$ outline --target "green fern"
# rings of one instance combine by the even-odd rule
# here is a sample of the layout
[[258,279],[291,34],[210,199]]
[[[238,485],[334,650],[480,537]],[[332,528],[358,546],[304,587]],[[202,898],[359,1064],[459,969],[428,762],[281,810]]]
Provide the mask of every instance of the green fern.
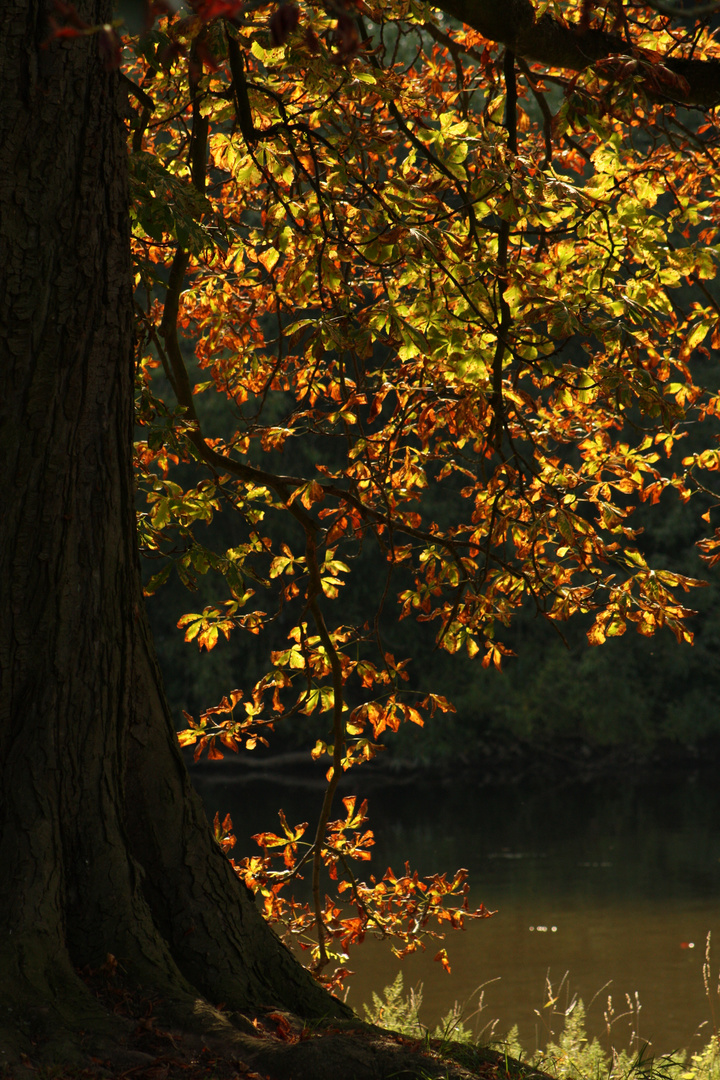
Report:
[[446,1015],[441,1020],[432,1033],[432,1037],[441,1040],[472,1044],[476,1042],[474,1034],[463,1022],[463,1007],[456,1001]]
[[[584,1003],[579,999],[565,1015],[563,1030],[558,1039],[530,1057],[526,1056],[520,1043],[517,1025],[513,1026],[504,1039],[492,1041],[489,1045],[517,1061],[524,1061],[526,1066],[562,1080],[720,1080],[720,1038],[713,1036],[707,1046],[689,1058],[653,1057],[646,1048],[635,1056],[613,1050],[611,1057],[605,1052],[596,1038],[589,1040],[586,1030],[586,1017]],[[430,1034],[418,1017],[423,998],[422,983],[405,995],[403,976],[400,971],[394,981],[383,989],[382,997],[373,992],[371,1006],[363,1005],[365,1017],[370,1022],[413,1038],[426,1038]],[[463,1008],[456,1002],[432,1033],[432,1037],[447,1042],[476,1045],[478,1040],[463,1022]]]
[[399,972],[393,983],[383,988],[383,999],[373,992],[372,997],[372,1006],[363,1005],[365,1017],[369,1022],[411,1037],[423,1037],[427,1029],[420,1023],[418,1015],[422,1002],[422,983],[415,989],[411,989],[408,996],[404,998],[404,984],[402,972]]
[[563,1031],[557,1043],[551,1042],[536,1056],[536,1063],[564,1080],[598,1080],[609,1075],[610,1061],[596,1038],[589,1042],[586,1032],[584,1002],[579,998],[573,1007],[565,1014]]

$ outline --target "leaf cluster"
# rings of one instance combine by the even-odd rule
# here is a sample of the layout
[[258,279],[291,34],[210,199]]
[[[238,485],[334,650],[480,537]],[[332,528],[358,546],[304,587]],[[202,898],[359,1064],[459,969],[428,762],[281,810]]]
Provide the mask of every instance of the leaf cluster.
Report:
[[[243,697],[235,690],[180,733],[180,742],[212,756],[262,743],[276,722],[319,715],[328,725],[311,753],[328,758],[327,789],[313,841],[299,857],[302,833],[283,824],[284,837],[263,833],[262,856],[244,870],[272,918],[287,918],[293,931],[318,930],[312,962],[318,971],[331,960],[326,941],[348,947],[372,927],[413,948],[431,916],[454,925],[469,913],[465,904],[445,910],[443,900],[463,895],[463,876],[421,881],[412,873],[359,883],[347,861],[363,857],[371,836],[349,806],[345,823],[330,820],[339,775],[377,756],[385,733],[453,709],[441,694],[411,695],[406,668],[382,638],[387,613],[429,624],[437,647],[499,670],[511,652],[505,629],[528,604],[559,631],[573,615],[589,619],[588,642],[595,647],[633,627],[643,636],[668,627],[680,642],[692,641],[685,595],[699,580],[646,561],[636,511],[669,495],[698,502],[711,528],[716,507],[718,395],[696,375],[698,359],[720,345],[720,310],[712,289],[719,253],[714,126],[692,121],[658,93],[671,85],[648,52],[650,44],[714,57],[717,47],[702,25],[693,38],[672,36],[661,13],[625,23],[638,63],[599,63],[567,78],[499,52],[474,29],[450,27],[430,11],[396,0],[356,17],[307,2],[279,27],[261,7],[239,13],[219,8],[162,20],[136,44],[130,76],[143,95],[130,124],[138,326],[138,468],[142,549],[161,564],[146,589],[155,592],[174,571],[191,590],[205,574],[220,579],[224,597],[179,618],[186,640],[211,651],[222,637],[284,627],[287,643],[269,650],[267,671]],[[368,545],[380,553],[382,568],[363,618],[347,621],[342,591]],[[313,912],[282,902],[268,862],[277,850],[290,876],[307,860],[312,866]],[[708,446],[680,460],[675,452],[690,423],[708,427]],[[233,543],[213,549],[209,527],[219,513],[232,519]],[[347,917],[339,900],[321,899],[321,869],[357,913]],[[720,556],[720,531],[700,544],[711,566]],[[578,3],[555,5],[573,17]]]

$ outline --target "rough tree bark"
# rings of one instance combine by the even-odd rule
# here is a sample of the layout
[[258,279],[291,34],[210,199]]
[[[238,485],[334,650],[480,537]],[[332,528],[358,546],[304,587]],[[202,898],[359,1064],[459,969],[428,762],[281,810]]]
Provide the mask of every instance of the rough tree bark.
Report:
[[[122,1038],[120,1022],[105,1012],[76,973],[82,965],[99,966],[113,953],[131,979],[160,993],[183,1020],[222,1031],[228,1024],[207,1002],[240,1010],[273,1004],[307,1016],[348,1016],[350,1011],[319,988],[269,930],[213,840],[175,744],[145,616],[135,540],[131,462],[133,333],[126,156],[117,73],[106,70],[94,36],[47,42],[50,0],[2,0],[0,7],[0,359],[0,1066],[43,1043],[49,1058],[65,1058],[83,1041]],[[572,68],[617,50],[610,36],[585,36],[551,20],[535,20],[528,0],[444,0],[440,6],[521,55]],[[720,100],[720,64],[683,67],[697,101]],[[78,14],[94,26],[111,19],[112,0],[78,0]]]
[[[132,471],[133,331],[126,156],[117,74],[106,70],[94,36],[47,42],[49,0],[3,0],[0,12],[0,68],[4,107],[0,111],[0,933],[0,1066],[44,1039],[49,1057],[65,1056],[83,1033],[116,1037],[118,1023],[106,1015],[75,972],[84,965],[99,966],[113,953],[131,978],[158,991],[182,1017],[222,1029],[222,1018],[202,1002],[222,1002],[234,1009],[273,1004],[307,1015],[349,1015],[347,1008],[320,989],[269,929],[215,844],[177,748],[146,623],[135,540]],[[110,0],[82,0],[77,11],[90,24],[106,23],[113,13]]]

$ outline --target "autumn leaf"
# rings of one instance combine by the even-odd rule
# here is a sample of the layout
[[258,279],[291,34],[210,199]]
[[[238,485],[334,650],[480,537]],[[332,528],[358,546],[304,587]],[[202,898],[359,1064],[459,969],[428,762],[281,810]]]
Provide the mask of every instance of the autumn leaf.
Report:
[[[226,638],[248,650],[249,684],[222,696],[177,736],[198,758],[267,745],[273,717],[312,727],[307,765],[321,761],[331,802],[339,775],[375,759],[402,725],[438,724],[455,709],[447,697],[418,688],[427,676],[401,654],[404,619],[453,663],[475,664],[483,681],[518,676],[509,642],[517,617],[530,610],[560,629],[579,617],[592,647],[631,632],[691,638],[692,609],[678,597],[700,585],[673,565],[656,565],[641,531],[673,505],[696,506],[709,534],[720,453],[713,439],[720,399],[700,376],[707,350],[720,342],[717,312],[702,283],[716,280],[720,255],[716,170],[707,166],[707,140],[674,121],[688,54],[720,61],[720,46],[704,24],[693,30],[652,10],[623,8],[627,56],[600,56],[585,70],[559,70],[566,92],[560,101],[548,100],[540,66],[525,80],[499,44],[466,27],[406,62],[402,44],[417,13],[392,0],[382,9],[383,23],[400,51],[384,50],[377,25],[340,6],[322,13],[283,2],[271,11],[222,0],[196,0],[187,19],[162,19],[157,56],[138,43],[127,73],[135,86],[152,88],[153,120],[132,100],[129,153],[137,318],[137,538],[151,565],[146,595],[176,578],[197,596],[176,624],[187,642],[219,657]],[[413,871],[366,881],[350,867],[367,862],[372,843],[364,801],[346,801],[339,816],[327,808],[312,825],[256,833],[261,852],[241,869],[272,921],[306,948],[315,974],[337,990],[346,969],[344,953],[372,928],[393,940],[400,956],[421,948],[429,936],[490,913],[469,905],[463,873],[422,879]],[[310,907],[290,899],[287,887],[305,854],[315,899]],[[549,26],[577,26],[577,10],[562,2],[541,7]],[[708,566],[720,564],[720,532],[698,543]],[[488,92],[473,96],[472,71]]]
[[451,967],[448,959],[447,950],[443,948],[435,955],[433,959],[441,963],[446,972],[449,974],[451,973]]

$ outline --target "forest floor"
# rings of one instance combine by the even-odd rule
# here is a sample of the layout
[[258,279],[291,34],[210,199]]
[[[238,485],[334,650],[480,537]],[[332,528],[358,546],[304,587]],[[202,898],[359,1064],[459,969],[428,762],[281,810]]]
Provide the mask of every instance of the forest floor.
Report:
[[177,1030],[162,1022],[163,1002],[125,988],[118,980],[102,986],[93,975],[84,979],[103,1004],[127,1022],[127,1035],[117,1045],[94,1054],[88,1047],[86,1063],[72,1066],[42,1064],[42,1045],[37,1046],[37,1056],[27,1057],[18,1071],[0,1073],[5,1080],[207,1080],[551,1080],[546,1075],[496,1050],[432,1039],[412,1039],[359,1021],[334,1021],[308,1024],[290,1014],[269,1011],[255,1015],[228,1015],[228,1020],[239,1028],[236,1038],[208,1045],[199,1034]]

